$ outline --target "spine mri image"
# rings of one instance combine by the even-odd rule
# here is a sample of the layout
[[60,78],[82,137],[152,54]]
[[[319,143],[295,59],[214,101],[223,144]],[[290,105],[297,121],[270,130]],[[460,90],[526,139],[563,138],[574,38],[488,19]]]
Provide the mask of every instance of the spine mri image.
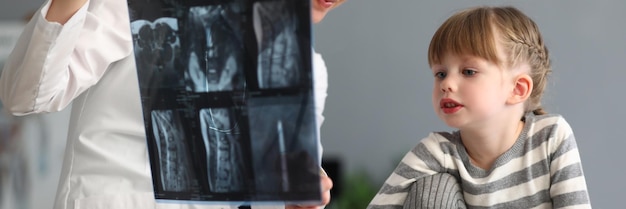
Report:
[[310,2],[286,0],[221,0],[211,1],[189,0],[128,0],[135,58],[155,194],[157,201],[230,202],[308,202],[320,200],[318,141],[314,107],[311,53]]

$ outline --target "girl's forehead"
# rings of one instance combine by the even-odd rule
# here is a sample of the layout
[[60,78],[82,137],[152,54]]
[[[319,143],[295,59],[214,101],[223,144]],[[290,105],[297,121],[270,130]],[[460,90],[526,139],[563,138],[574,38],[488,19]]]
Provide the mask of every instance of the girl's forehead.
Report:
[[507,47],[501,39],[502,37],[498,30],[492,30],[489,35],[481,36],[472,35],[464,36],[462,34],[454,36],[449,34],[442,39],[433,39],[433,43],[431,43],[431,48],[429,48],[428,55],[429,63],[434,64],[440,64],[446,56],[455,56],[463,59],[467,61],[471,59],[477,60],[476,59],[485,61],[500,65],[507,63],[509,54],[507,51]]

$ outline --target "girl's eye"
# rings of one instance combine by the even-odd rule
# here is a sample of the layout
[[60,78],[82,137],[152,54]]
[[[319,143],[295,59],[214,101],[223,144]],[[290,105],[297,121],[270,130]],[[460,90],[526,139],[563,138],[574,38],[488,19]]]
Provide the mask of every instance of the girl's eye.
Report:
[[471,76],[476,74],[477,72],[474,70],[468,69],[464,69],[463,71],[462,69],[462,74],[467,76]]
[[437,72],[434,74],[435,78],[439,78],[441,79],[446,77],[446,73],[444,72]]

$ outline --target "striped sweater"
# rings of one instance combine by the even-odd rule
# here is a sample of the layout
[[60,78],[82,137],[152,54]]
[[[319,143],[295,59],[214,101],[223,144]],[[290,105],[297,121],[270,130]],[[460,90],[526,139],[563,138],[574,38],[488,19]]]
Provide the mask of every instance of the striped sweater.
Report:
[[497,159],[489,170],[485,170],[471,164],[465,148],[461,141],[459,132],[447,133],[442,132],[432,133],[424,139],[404,157],[395,170],[388,178],[367,209],[396,209],[401,208],[407,196],[409,188],[416,179],[438,173],[449,173],[459,179],[465,200],[468,208],[591,208],[589,197],[577,146],[571,127],[560,115],[553,114],[543,115],[535,115],[530,113],[525,116],[525,124],[523,130],[514,145]]

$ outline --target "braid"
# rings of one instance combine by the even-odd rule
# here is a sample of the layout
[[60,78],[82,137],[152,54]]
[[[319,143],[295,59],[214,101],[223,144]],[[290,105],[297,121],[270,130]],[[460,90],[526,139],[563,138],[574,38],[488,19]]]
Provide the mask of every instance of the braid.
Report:
[[529,100],[526,104],[526,112],[533,112],[536,114],[544,114],[546,113],[541,106],[541,98],[546,86],[547,81],[547,77],[551,72],[551,63],[547,47],[545,46],[537,25],[528,17],[520,11],[511,7],[506,7],[494,10],[495,19],[500,31],[504,36],[504,43],[508,46],[509,56],[509,65],[516,65],[522,62],[528,63],[531,69],[530,75],[533,82],[533,88]]
[[[527,61],[535,60],[539,62],[534,63],[530,63],[536,65],[531,67],[535,68],[549,69],[547,71],[551,68],[551,63],[549,58],[547,46],[546,48],[543,44],[544,43],[529,43],[528,41],[517,38],[512,38],[511,42],[512,41],[517,44],[521,45],[525,50],[522,50],[528,52],[526,59],[530,59]],[[544,73],[548,73],[550,72],[546,72]]]

